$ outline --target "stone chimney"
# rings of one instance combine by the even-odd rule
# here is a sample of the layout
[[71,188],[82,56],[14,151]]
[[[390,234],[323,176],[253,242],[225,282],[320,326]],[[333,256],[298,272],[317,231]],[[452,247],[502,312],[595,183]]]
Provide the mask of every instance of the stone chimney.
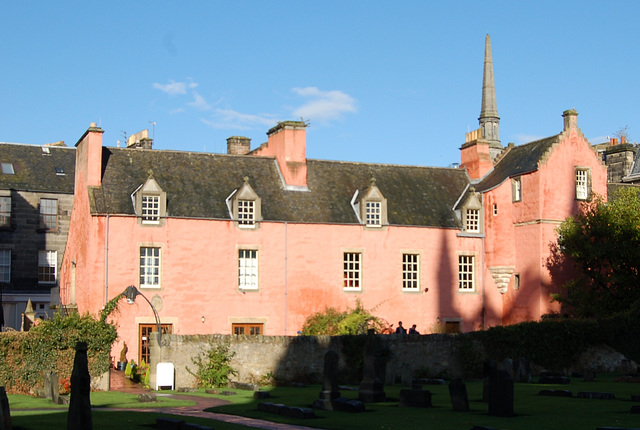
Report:
[[253,155],[264,156],[274,156],[276,159],[286,185],[294,187],[307,187],[306,142],[306,129],[307,125],[302,121],[285,121],[279,123],[267,132],[268,138],[268,142],[253,151]]
[[76,166],[75,173],[76,177],[75,182],[77,190],[83,189],[84,186],[100,186],[102,173],[102,134],[105,132],[93,122],[87,130],[76,144]]
[[227,154],[232,155],[247,155],[250,151],[250,147],[251,139],[246,137],[238,136],[234,136],[227,138]]
[[564,119],[564,131],[566,131],[570,129],[577,129],[577,118],[578,114],[576,110],[575,109],[572,109],[564,111],[562,115]]
[[466,169],[469,176],[472,180],[481,178],[493,168],[493,163],[490,151],[491,149],[491,143],[482,136],[482,129],[477,129],[466,134],[465,144],[461,145],[461,160],[460,167]]

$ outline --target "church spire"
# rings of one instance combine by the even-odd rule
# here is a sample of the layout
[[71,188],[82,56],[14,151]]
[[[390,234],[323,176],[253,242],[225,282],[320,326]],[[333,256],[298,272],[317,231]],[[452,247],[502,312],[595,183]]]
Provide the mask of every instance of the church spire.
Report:
[[482,95],[482,105],[479,120],[480,129],[482,130],[482,137],[489,142],[491,156],[492,160],[502,149],[499,138],[499,119],[497,108],[494,79],[490,36],[487,33],[485,41],[485,52]]

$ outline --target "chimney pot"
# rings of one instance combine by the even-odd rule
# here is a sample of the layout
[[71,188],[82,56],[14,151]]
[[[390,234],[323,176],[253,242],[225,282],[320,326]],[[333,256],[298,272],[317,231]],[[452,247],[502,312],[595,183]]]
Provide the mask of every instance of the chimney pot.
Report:
[[246,137],[240,136],[232,136],[227,139],[227,154],[232,155],[245,155],[249,153],[250,149],[251,139]]

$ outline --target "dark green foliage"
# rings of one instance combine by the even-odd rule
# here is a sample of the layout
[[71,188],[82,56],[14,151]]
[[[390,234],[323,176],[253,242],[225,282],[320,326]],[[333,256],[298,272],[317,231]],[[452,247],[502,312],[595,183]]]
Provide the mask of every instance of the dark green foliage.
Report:
[[229,352],[229,345],[218,345],[208,351],[204,359],[200,356],[192,358],[192,362],[197,366],[197,370],[193,373],[189,368],[185,369],[191,374],[196,377],[198,387],[207,388],[212,388],[225,387],[228,383],[231,375],[237,375],[237,371],[231,366],[231,359],[235,356],[235,352]]
[[377,333],[381,332],[385,325],[383,320],[373,315],[372,312],[363,307],[360,300],[356,298],[356,304],[355,308],[341,312],[333,308],[327,308],[322,312],[318,312],[308,317],[305,322],[301,331],[303,335],[315,336],[322,335],[351,335],[366,334],[369,329],[374,329]]
[[70,377],[73,366],[76,343],[80,341],[88,342],[89,373],[93,376],[98,376],[108,371],[110,363],[110,351],[117,334],[114,326],[103,321],[98,321],[87,314],[83,316],[75,314],[64,317],[57,314],[50,320],[44,321],[27,332],[13,333],[3,333],[0,337],[0,385],[5,385],[9,392],[28,392],[33,388],[42,386],[42,376],[44,371],[56,372],[60,380]]
[[561,271],[569,263],[574,267],[576,275],[564,285],[564,293],[553,297],[563,304],[563,311],[575,317],[595,318],[604,317],[628,310],[640,303],[640,224],[640,195],[636,188],[621,188],[613,194],[609,203],[598,199],[583,205],[579,214],[564,221],[558,230],[558,242],[552,246],[552,255],[547,264],[552,274]]

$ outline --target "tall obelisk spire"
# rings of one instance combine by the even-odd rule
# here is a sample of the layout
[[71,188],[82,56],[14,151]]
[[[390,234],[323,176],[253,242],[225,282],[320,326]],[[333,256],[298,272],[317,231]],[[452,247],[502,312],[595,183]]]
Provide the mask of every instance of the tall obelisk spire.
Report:
[[482,137],[490,143],[490,152],[492,160],[503,149],[499,139],[499,118],[497,110],[492,56],[490,36],[487,33],[485,41],[485,52],[482,95],[482,105],[479,120],[480,129],[482,130]]

